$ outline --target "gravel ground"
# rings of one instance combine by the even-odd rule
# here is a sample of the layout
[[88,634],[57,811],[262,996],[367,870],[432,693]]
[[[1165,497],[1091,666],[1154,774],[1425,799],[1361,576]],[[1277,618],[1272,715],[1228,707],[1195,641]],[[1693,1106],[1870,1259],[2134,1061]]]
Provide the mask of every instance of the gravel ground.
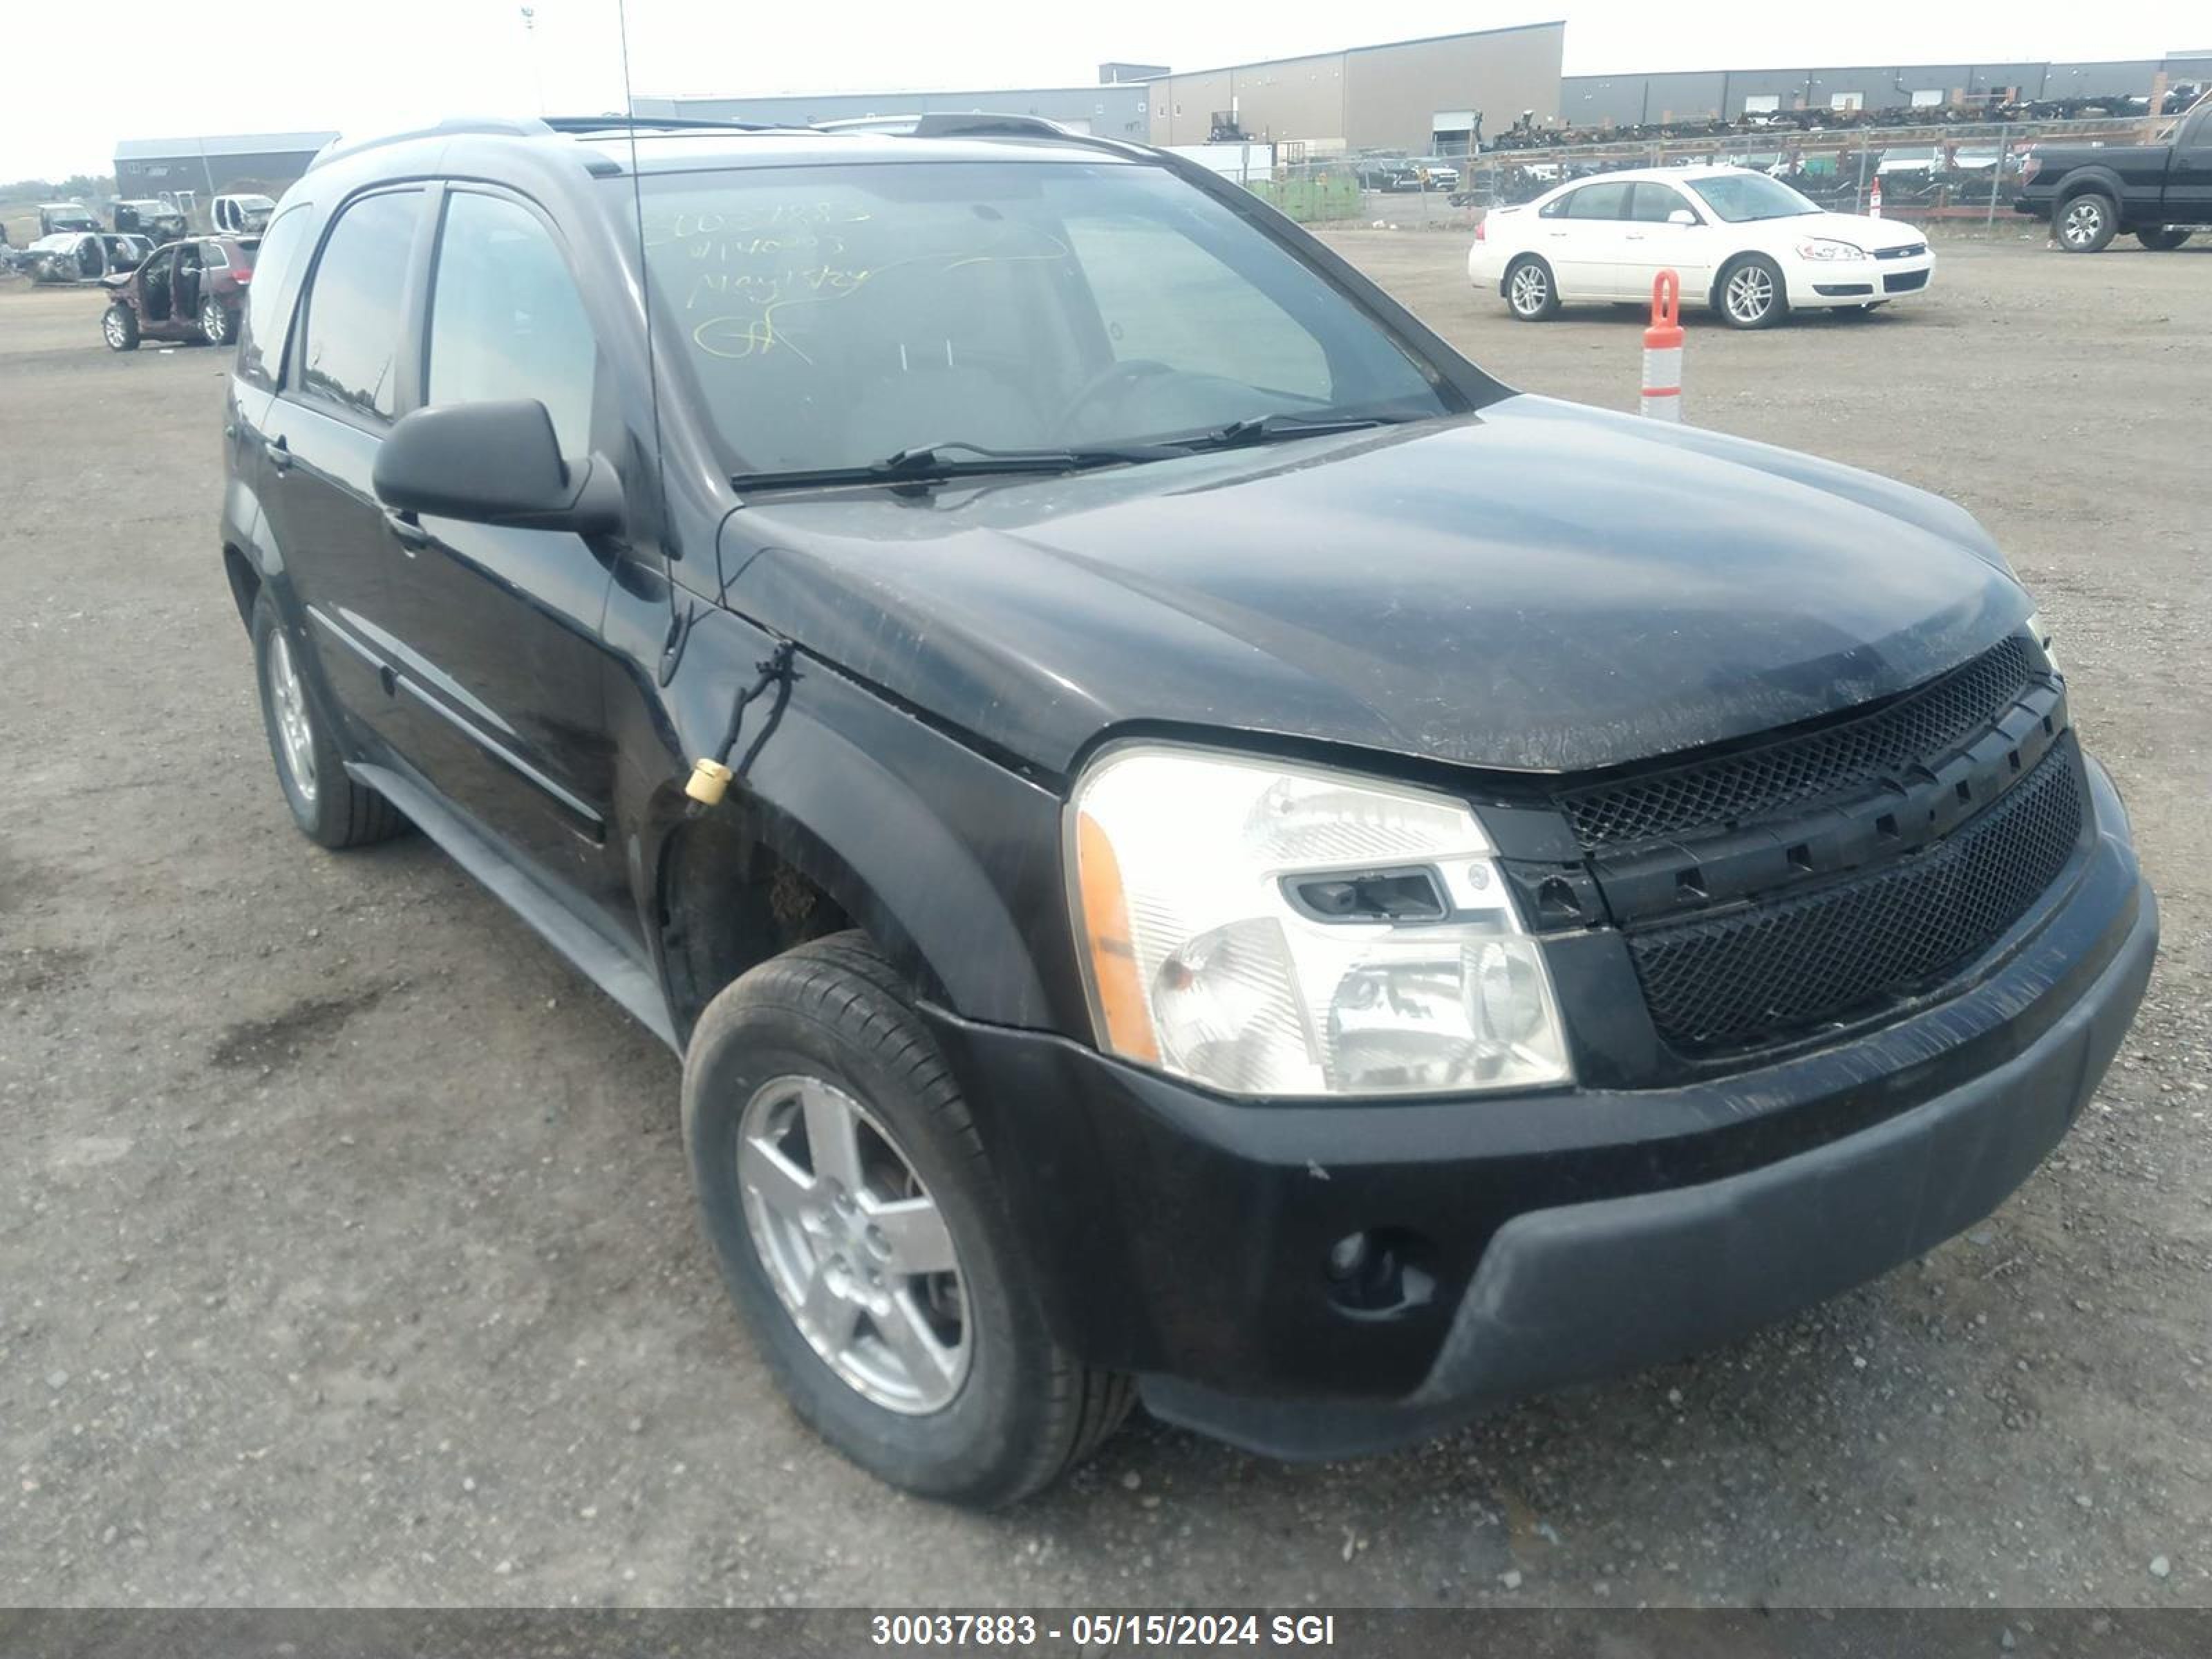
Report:
[[[890,1494],[817,1445],[773,1396],[693,1231],[676,1127],[676,1064],[419,838],[333,858],[295,835],[276,791],[251,692],[246,646],[214,556],[221,362],[207,350],[104,352],[92,295],[0,289],[0,1589],[14,1603],[1723,1603],[2202,1605],[2212,1601],[2212,914],[2206,817],[2212,641],[2202,366],[2212,350],[2212,247],[2077,259],[2042,252],[2039,240],[1946,246],[1936,289],[1871,319],[1731,336],[1692,319],[1686,383],[1693,420],[1866,465],[1954,495],[1996,532],[2053,620],[2082,731],[2125,790],[2166,921],[2161,965],[2124,1056],[2061,1152],[1992,1219],[1929,1258],[1788,1325],[1693,1362],[1525,1404],[1417,1452],[1349,1465],[1282,1468],[1139,1420],[1066,1486],[1010,1515],[976,1517]],[[1638,325],[1604,309],[1529,328],[1464,285],[1457,235],[1347,231],[1334,240],[1477,358],[1522,386],[1626,409],[1635,397]]]

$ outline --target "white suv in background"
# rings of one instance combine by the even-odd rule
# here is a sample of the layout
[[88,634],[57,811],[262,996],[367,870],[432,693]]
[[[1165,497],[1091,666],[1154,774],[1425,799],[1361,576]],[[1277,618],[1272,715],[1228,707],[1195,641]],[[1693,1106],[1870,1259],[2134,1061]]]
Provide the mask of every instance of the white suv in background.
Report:
[[1679,273],[1684,304],[1709,304],[1729,325],[1748,329],[1770,326],[1798,307],[1869,311],[1905,295],[1924,290],[1932,277],[1934,256],[1920,230],[1905,223],[1828,212],[1782,181],[1744,167],[1708,167],[1613,172],[1560,185],[1526,205],[1492,210],[1478,225],[1468,268],[1474,286],[1498,291],[1516,317],[1533,322],[1553,316],[1564,302],[1648,300],[1660,270]]

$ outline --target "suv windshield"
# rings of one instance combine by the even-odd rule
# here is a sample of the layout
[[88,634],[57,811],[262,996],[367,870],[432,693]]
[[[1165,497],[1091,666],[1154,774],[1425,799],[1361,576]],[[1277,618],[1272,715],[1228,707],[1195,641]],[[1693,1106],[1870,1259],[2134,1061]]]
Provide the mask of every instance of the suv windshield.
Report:
[[1289,252],[1190,184],[1151,165],[933,161],[895,165],[779,167],[667,174],[646,180],[646,246],[657,301],[689,343],[685,356],[732,471],[748,476],[863,467],[908,451],[958,443],[1006,452],[1145,446],[1279,416],[1269,434],[1287,436],[1299,422],[1414,419],[1457,410],[1461,402],[1374,318]]
[[1686,181],[1723,222],[1740,222],[1820,213],[1822,209],[1794,189],[1761,173],[1720,175]]

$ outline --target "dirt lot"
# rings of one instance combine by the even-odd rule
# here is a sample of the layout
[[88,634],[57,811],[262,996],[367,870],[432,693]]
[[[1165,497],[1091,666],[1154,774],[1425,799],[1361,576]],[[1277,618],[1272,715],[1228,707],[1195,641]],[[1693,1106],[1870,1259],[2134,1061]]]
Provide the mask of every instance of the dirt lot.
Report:
[[[2082,730],[2126,792],[2166,920],[2162,964],[2127,1053],[2060,1154],[1984,1227],[1809,1317],[1697,1362],[1526,1405],[1424,1450],[1356,1465],[1280,1468],[1140,1421],[1072,1484],[1010,1516],[980,1518],[893,1497],[819,1447],[772,1396],[693,1231],[676,1126],[676,1064],[421,840],[333,858],[295,836],[271,780],[240,629],[212,548],[222,362],[208,350],[105,352],[93,295],[0,285],[0,1601],[51,1603],[1297,1602],[2212,1603],[2212,593],[2203,366],[2212,360],[2212,247],[2077,259],[2042,252],[2039,240],[1946,248],[1936,291],[1870,319],[1738,337],[1693,321],[1686,380],[1693,420],[1866,465],[1957,497],[1992,527],[2053,620]],[[1528,389],[1632,407],[1639,325],[1608,310],[1528,328],[1465,288],[1456,235],[1351,232],[1337,241],[1485,364]]]

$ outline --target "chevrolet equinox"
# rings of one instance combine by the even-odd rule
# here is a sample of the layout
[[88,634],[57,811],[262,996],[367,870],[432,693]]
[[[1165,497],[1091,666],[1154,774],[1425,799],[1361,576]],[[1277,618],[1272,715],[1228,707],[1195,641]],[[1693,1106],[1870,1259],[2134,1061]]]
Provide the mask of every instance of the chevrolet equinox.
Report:
[[300,829],[331,849],[419,828],[683,1057],[682,1125],[705,1237],[769,1370],[809,1425],[886,1481],[963,1503],[1010,1502],[1085,1457],[1140,1397],[1156,1416],[1277,1455],[1345,1456],[1434,1432],[1502,1398],[1681,1356],[1881,1273],[1990,1212],[2061,1139],[2119,1045],[2150,972],[2157,926],[2119,798],[2078,744],[2052,645],[2002,554],[1966,512],[1933,495],[1782,449],[1514,392],[1259,198],[1176,157],[1021,118],[967,116],[888,132],[483,120],[332,149],[284,197],[264,231],[228,395],[222,556],[250,639],[276,775]]

